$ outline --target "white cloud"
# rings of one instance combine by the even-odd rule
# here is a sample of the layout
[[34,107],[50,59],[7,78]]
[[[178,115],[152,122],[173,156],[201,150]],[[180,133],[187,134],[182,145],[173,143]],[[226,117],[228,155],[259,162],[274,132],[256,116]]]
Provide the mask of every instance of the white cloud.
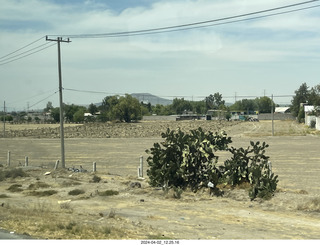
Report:
[[[80,87],[85,90],[103,89],[107,86],[109,92],[149,92],[157,94],[174,93],[177,89],[180,94],[206,95],[209,89],[229,95],[242,88],[237,85],[237,81],[260,81],[259,88],[252,88],[252,93],[260,93],[263,89],[272,90],[272,85],[264,85],[268,79],[259,75],[270,68],[275,81],[279,76],[285,85],[296,77],[295,83],[289,93],[297,88],[301,82],[300,77],[306,76],[312,83],[318,78],[314,66],[319,57],[320,30],[316,25],[320,23],[318,9],[313,9],[274,17],[179,32],[171,32],[153,35],[103,39],[72,39],[71,43],[62,45],[63,73],[64,84],[69,87]],[[98,4],[94,1],[87,1],[82,5],[57,5],[47,1],[33,0],[27,1],[1,1],[0,13],[1,25],[7,28],[0,28],[0,57],[46,34],[79,34],[104,33],[155,28],[196,22],[243,14],[293,3],[288,0],[264,0],[256,1],[220,0],[160,1],[148,7],[144,6],[129,8],[119,14],[105,5]],[[57,76],[57,59],[56,46],[40,53],[1,67],[1,80],[11,81],[6,88],[0,90],[0,98],[16,90],[15,84],[30,84],[30,94],[35,90],[43,90],[56,82]],[[296,66],[298,61],[302,68],[296,76],[283,71],[290,65]],[[16,29],[10,29],[13,22],[23,23],[23,21],[30,21]],[[80,99],[90,101],[90,96],[83,95]],[[164,89],[167,85],[173,87],[169,91]],[[195,82],[203,84],[195,89]],[[78,103],[79,97],[75,96],[74,103]],[[222,82],[212,85],[212,80]],[[39,44],[46,43],[43,39]],[[253,66],[255,71],[250,73]],[[30,27],[27,23],[33,23]]]

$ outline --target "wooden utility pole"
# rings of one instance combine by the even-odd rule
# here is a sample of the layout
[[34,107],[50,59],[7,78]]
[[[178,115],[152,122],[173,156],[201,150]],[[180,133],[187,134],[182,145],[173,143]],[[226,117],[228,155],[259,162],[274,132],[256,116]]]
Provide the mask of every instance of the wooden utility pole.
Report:
[[272,125],[272,136],[274,136],[274,104],[273,99],[273,95],[272,93],[272,98],[271,105],[272,103],[271,108]]
[[5,131],[6,117],[5,100],[4,102],[4,107],[3,122],[3,138],[5,138]]
[[53,41],[57,42],[58,50],[58,63],[59,83],[59,91],[60,111],[60,129],[61,149],[61,162],[62,168],[65,168],[65,158],[64,139],[64,128],[63,124],[64,120],[63,109],[63,103],[62,88],[63,90],[62,83],[61,62],[60,42],[66,42],[68,43],[72,41],[69,40],[69,37],[67,40],[63,40],[62,37],[57,37],[57,39],[49,39],[47,35],[46,37],[46,41]]

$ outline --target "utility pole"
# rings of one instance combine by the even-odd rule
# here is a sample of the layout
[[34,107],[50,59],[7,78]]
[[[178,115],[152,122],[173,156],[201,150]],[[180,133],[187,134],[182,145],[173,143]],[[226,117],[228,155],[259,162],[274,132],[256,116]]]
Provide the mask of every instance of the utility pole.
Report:
[[59,83],[59,91],[60,111],[60,130],[61,150],[61,160],[62,168],[65,168],[65,157],[64,138],[64,128],[63,124],[64,120],[63,109],[63,103],[62,88],[63,90],[62,83],[61,64],[61,60],[60,43],[63,42],[67,42],[67,43],[71,42],[69,39],[69,37],[67,40],[63,40],[62,37],[57,37],[57,39],[49,39],[47,35],[46,37],[46,41],[53,41],[57,42],[58,50],[58,63]]
[[6,116],[5,101],[4,102],[4,108],[3,123],[3,138],[5,138],[5,130]]
[[273,97],[273,93],[272,95],[272,99],[271,104],[272,102],[271,106],[271,110],[272,124],[272,136],[274,136],[274,106]]

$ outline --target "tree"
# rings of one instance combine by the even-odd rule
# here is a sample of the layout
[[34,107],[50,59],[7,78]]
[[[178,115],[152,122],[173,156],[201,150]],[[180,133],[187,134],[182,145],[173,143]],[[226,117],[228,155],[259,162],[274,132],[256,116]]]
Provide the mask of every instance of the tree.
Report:
[[310,92],[309,93],[308,103],[309,105],[320,106],[320,84],[318,85],[317,85],[311,88]]
[[48,101],[45,110],[44,108],[44,112],[49,112],[52,108],[53,110],[53,107],[52,102]]
[[293,115],[293,116],[297,117],[299,113],[301,104],[304,103],[308,103],[308,101],[310,93],[308,89],[308,87],[306,83],[303,83],[299,88],[299,89],[295,91],[295,96],[293,96],[293,98],[291,102],[291,111]]
[[79,123],[84,121],[84,114],[86,111],[87,110],[83,107],[79,108],[73,115],[73,122],[75,122]]
[[255,100],[260,114],[261,113],[269,113],[271,112],[271,108],[274,108],[275,106],[273,101],[269,97],[263,96],[265,97],[256,98]]
[[123,97],[119,97],[119,101],[112,109],[112,115],[114,119],[118,119],[121,121],[129,122],[142,119],[141,108],[141,106],[138,99],[134,98],[131,95],[127,94]]
[[192,110],[198,114],[206,114],[207,112],[206,105],[204,100],[200,101],[194,101],[190,102],[192,106],[193,109]]
[[85,107],[72,104],[73,105],[64,105],[64,113],[65,119],[69,122],[74,122],[74,114],[78,111],[80,110],[85,111],[86,109]]
[[172,105],[172,109],[175,114],[181,114],[185,111],[192,111],[192,107],[190,102],[185,100],[183,99],[185,98],[177,99],[179,98],[175,98],[173,101]]
[[222,94],[218,93],[211,94],[207,97],[206,97],[204,101],[205,101],[206,108],[207,110],[216,109],[223,109],[221,108],[225,106],[225,102],[226,101],[222,100]]
[[92,103],[91,103],[88,108],[88,112],[92,114],[93,116],[97,111],[98,113],[98,109],[97,106]]
[[52,108],[51,111],[51,116],[55,122],[60,122],[60,111],[59,107],[55,108]]
[[248,99],[242,99],[244,100],[237,101],[232,105],[230,106],[230,110],[233,111],[243,111],[243,112],[259,110],[258,109],[257,101],[256,100]]

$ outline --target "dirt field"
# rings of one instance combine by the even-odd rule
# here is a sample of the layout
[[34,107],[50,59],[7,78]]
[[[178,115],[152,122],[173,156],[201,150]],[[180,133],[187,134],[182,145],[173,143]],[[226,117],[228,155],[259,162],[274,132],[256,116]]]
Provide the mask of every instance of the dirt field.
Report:
[[[33,238],[50,239],[220,239],[320,239],[320,187],[319,183],[320,169],[320,135],[293,121],[275,121],[273,137],[271,121],[245,122],[188,121],[190,122],[145,122],[133,124],[77,125],[66,125],[65,134],[66,168],[73,167],[80,169],[80,165],[89,172],[74,172],[63,169],[54,170],[55,161],[60,158],[60,145],[58,125],[45,126],[11,125],[6,133],[10,138],[0,138],[0,170],[9,170],[20,166],[29,176],[10,179],[0,182],[0,227],[20,233],[30,234]],[[160,134],[167,128],[180,128],[187,131],[200,126],[208,131],[225,130],[233,141],[232,146],[247,147],[250,141],[264,141],[270,145],[265,154],[270,156],[274,173],[279,176],[278,190],[270,201],[257,199],[251,202],[245,189],[224,189],[224,197],[211,197],[207,189],[196,193],[184,191],[180,199],[173,198],[172,193],[164,194],[161,189],[149,187],[146,172],[146,160],[144,168],[144,180],[137,179],[137,170],[140,156],[147,158],[145,151],[161,140]],[[11,192],[7,189],[14,184],[21,185],[18,192]],[[81,190],[85,193],[70,196],[69,192],[76,189]],[[53,190],[57,193],[50,196],[40,196],[44,192]],[[92,173],[92,162],[97,162],[97,173]],[[7,167],[7,151],[11,154],[10,168]],[[228,157],[227,153],[221,153],[219,163]],[[24,167],[25,155],[29,160],[29,167]],[[94,182],[94,176],[101,177],[101,182]],[[141,188],[132,184],[139,183]]]

